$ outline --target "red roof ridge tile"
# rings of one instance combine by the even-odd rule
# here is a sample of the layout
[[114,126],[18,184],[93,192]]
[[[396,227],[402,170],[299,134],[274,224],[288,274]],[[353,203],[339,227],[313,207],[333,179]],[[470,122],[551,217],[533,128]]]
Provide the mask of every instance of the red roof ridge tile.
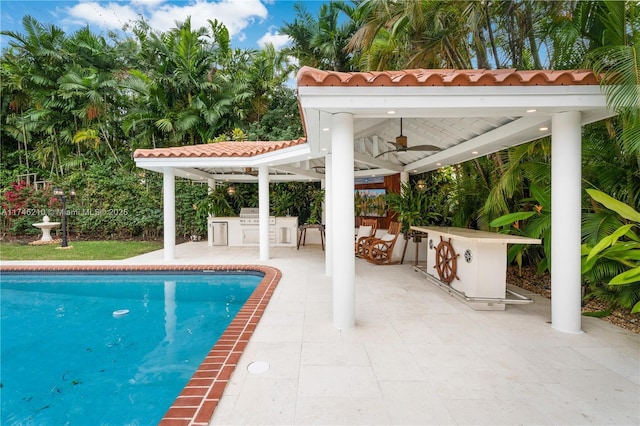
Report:
[[297,75],[297,82],[299,87],[304,86],[412,86],[534,86],[545,85],[549,86],[566,85],[599,85],[600,79],[589,69],[564,70],[518,70],[514,68],[490,70],[484,69],[411,69],[392,71],[347,72],[326,71],[304,66],[299,71]]
[[299,139],[284,141],[227,141],[203,144],[151,149],[137,149],[134,153],[134,158],[178,158],[219,157],[251,157],[306,143],[306,138],[297,138]]

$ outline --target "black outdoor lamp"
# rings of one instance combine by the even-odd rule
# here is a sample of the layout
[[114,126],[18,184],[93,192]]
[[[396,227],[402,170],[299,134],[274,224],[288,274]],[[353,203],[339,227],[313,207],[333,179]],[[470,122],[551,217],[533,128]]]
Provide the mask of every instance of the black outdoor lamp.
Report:
[[421,179],[417,181],[416,186],[416,187],[419,192],[424,192],[422,191],[426,190],[426,182],[423,180]]
[[[67,223],[66,218],[67,214],[66,207],[67,197],[63,189],[59,188],[54,188],[53,193],[54,196],[61,200],[62,204],[62,243],[61,247],[68,247],[67,234]],[[69,192],[69,196],[71,199],[75,198],[76,194],[75,190],[71,189]]]
[[229,196],[234,196],[236,192],[236,188],[232,185],[231,185],[227,188],[227,192]]

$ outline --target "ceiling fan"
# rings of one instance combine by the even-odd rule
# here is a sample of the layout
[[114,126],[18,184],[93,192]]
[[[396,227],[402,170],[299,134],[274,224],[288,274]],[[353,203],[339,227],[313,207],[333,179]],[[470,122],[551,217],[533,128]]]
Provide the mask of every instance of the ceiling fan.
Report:
[[421,151],[441,151],[442,148],[432,145],[424,144],[426,145],[418,145],[409,147],[407,137],[403,135],[402,128],[402,118],[400,118],[400,135],[396,137],[395,142],[386,141],[395,147],[394,149],[388,150],[379,154],[374,158],[377,158],[385,154],[392,152]]
[[245,167],[244,172],[244,174],[249,175],[256,177],[259,175],[259,171],[257,170],[253,170],[253,168],[249,167]]

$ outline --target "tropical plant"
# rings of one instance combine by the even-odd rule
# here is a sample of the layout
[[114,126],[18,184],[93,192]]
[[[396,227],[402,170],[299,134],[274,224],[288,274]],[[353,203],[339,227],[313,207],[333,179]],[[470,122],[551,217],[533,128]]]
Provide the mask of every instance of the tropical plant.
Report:
[[325,192],[323,189],[319,189],[315,188],[317,189],[312,190],[311,197],[311,208],[310,215],[306,223],[313,224],[320,224],[322,220],[322,215]]
[[402,182],[400,192],[390,192],[384,197],[390,210],[396,214],[398,219],[402,224],[402,232],[406,233],[412,226],[427,225],[439,219],[439,215],[433,211],[429,197],[426,193],[418,189],[410,181]]
[[197,203],[196,212],[196,216],[200,222],[206,223],[209,216],[211,215],[221,217],[227,217],[235,215],[234,209],[229,201],[228,186],[218,186],[209,192],[207,196],[203,198]]
[[533,197],[522,199],[522,211],[506,214],[490,222],[490,226],[496,228],[503,228],[500,232],[538,239],[542,240],[543,253],[536,247],[526,244],[512,244],[509,248],[507,254],[508,263],[516,262],[521,274],[525,256],[530,264],[537,265],[538,273],[542,273],[551,269],[551,200],[550,187],[541,188],[534,184],[529,188]]
[[587,188],[587,192],[596,203],[596,213],[604,207],[609,212],[617,213],[619,226],[615,227],[605,221],[606,215],[591,216],[589,220],[607,225],[605,235],[594,244],[586,243],[582,245],[582,271],[584,279],[591,292],[590,294],[610,301],[612,305],[618,305],[628,309],[635,313],[640,312],[640,237],[637,231],[640,226],[640,213],[630,206],[619,201],[600,191]]
[[284,51],[297,58],[301,67],[305,65],[323,69],[328,69],[336,71],[351,71],[351,58],[346,49],[347,43],[354,31],[352,20],[353,7],[342,0],[338,0],[322,4],[319,9],[317,18],[309,13],[302,2],[293,4],[297,15],[292,23],[287,23],[279,30],[284,34],[288,35],[292,41],[291,46]]
[[270,194],[271,212],[274,216],[291,216],[291,210],[294,205],[293,193],[289,191],[286,186],[280,185],[274,185],[272,189]]
[[486,230],[489,226],[489,221],[483,209],[492,186],[491,179],[494,163],[484,156],[455,166],[450,166],[451,184],[448,188],[450,192],[448,200],[451,224],[457,227]]
[[586,1],[576,6],[588,10],[585,14],[591,16],[591,20],[584,22],[583,33],[589,36],[594,48],[589,51],[586,57],[588,65],[592,67],[596,74],[603,74],[602,86],[607,96],[607,102],[611,109],[615,111],[621,124],[621,140],[626,149],[640,156],[640,92],[638,88],[640,84],[640,5],[633,1]]

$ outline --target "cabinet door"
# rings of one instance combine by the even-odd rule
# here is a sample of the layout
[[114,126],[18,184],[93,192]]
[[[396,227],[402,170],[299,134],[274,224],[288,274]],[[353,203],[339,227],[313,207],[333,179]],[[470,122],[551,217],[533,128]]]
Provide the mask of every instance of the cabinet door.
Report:
[[246,227],[242,228],[242,244],[259,244],[259,228],[257,227]]

